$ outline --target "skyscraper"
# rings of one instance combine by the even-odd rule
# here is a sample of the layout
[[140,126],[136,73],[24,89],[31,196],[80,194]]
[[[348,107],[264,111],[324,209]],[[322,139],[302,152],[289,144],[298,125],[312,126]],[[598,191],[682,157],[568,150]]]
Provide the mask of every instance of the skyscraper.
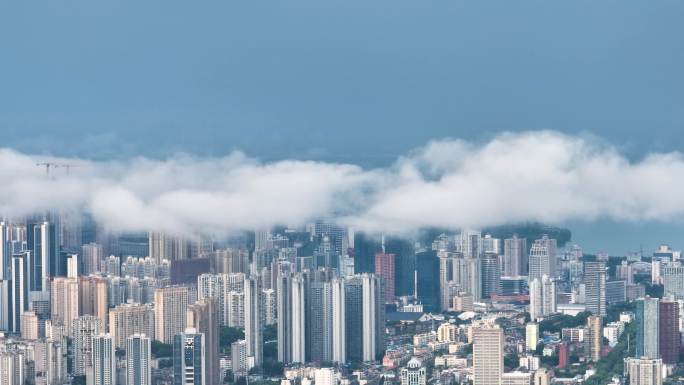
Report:
[[473,331],[473,385],[501,385],[501,379],[503,372],[503,357],[504,339],[503,330],[498,328],[478,328]]
[[345,316],[347,360],[370,361],[377,359],[384,351],[384,303],[380,289],[380,280],[372,274],[360,274],[347,279],[345,283]]
[[311,361],[332,361],[333,347],[332,329],[333,325],[332,292],[332,284],[328,281],[315,280],[310,283],[308,305],[309,303],[307,326],[308,336],[307,340],[309,349],[308,348],[307,355]]
[[536,278],[540,278],[544,275],[548,275],[550,277],[555,277],[556,272],[555,268],[556,260],[556,240],[548,238],[545,234],[541,239],[535,240],[531,248],[529,255],[529,272],[528,276],[530,281]]
[[12,279],[9,291],[10,299],[10,319],[8,327],[13,333],[20,333],[21,329],[21,313],[28,310],[29,297],[30,267],[31,252],[27,251],[23,253],[15,254],[12,258],[12,264],[11,273]]
[[219,362],[218,307],[214,298],[206,298],[188,306],[187,315],[187,323],[188,327],[196,330],[205,336],[206,380],[208,384],[216,384],[221,383]]
[[174,385],[212,385],[207,381],[206,370],[205,336],[194,329],[187,329],[182,333],[178,334],[174,337],[173,348]]
[[135,334],[127,338],[126,349],[126,363],[127,361],[126,372],[127,384],[144,385],[151,385],[151,341],[149,337],[143,334]]
[[83,275],[88,275],[96,273],[101,271],[101,264],[104,257],[104,253],[102,245],[95,243],[89,243],[81,246],[82,256]]
[[7,223],[3,221],[0,221],[0,280],[7,280],[10,278],[11,264],[11,254],[9,244],[9,227]]
[[395,254],[381,252],[375,254],[375,275],[383,280],[383,298],[386,303],[391,303],[394,301],[395,293],[395,272],[396,268],[395,261]]
[[670,265],[664,265],[662,268],[662,281],[664,288],[664,294],[667,296],[672,296],[678,300],[684,300],[684,266]]
[[106,334],[101,334],[92,338],[92,342],[93,346],[92,351],[93,356],[92,360],[93,380],[93,385],[116,385],[116,381],[117,377],[116,372],[116,361],[114,341],[113,336]]
[[602,317],[606,316],[606,271],[605,262],[584,262],[585,303],[586,309],[594,314]]
[[588,347],[588,356],[592,361],[597,362],[601,357],[602,342],[603,338],[602,327],[602,318],[599,316],[593,315],[587,318],[587,324],[588,338],[585,337],[585,343]]
[[668,300],[661,300],[659,304],[659,347],[660,357],[664,364],[675,364],[679,362],[679,355],[681,343],[681,335],[679,329],[679,302]]
[[188,288],[184,286],[176,286],[157,289],[155,292],[155,339],[168,344],[172,343],[175,335],[182,332],[186,327],[186,314],[188,303]]
[[332,361],[338,363],[346,363],[346,338],[345,291],[345,280],[342,278],[336,278],[331,281],[332,291]]
[[501,275],[500,267],[498,255],[494,253],[485,253],[481,259],[481,292],[482,298],[491,298],[491,296],[499,294]]
[[261,365],[263,358],[263,323],[261,322],[263,311],[263,304],[260,297],[262,292],[261,285],[258,277],[253,276],[245,278],[244,288],[245,298],[245,338],[247,345],[247,359],[249,368]]
[[505,276],[517,276],[526,274],[527,266],[527,242],[525,238],[519,238],[515,233],[512,238],[506,239],[504,241],[504,253],[502,262],[502,274]]
[[651,298],[647,297],[636,301],[636,315],[635,320],[637,324],[636,356],[654,359],[659,358],[659,344],[660,334],[659,329],[660,325],[659,318],[659,300],[656,298]]

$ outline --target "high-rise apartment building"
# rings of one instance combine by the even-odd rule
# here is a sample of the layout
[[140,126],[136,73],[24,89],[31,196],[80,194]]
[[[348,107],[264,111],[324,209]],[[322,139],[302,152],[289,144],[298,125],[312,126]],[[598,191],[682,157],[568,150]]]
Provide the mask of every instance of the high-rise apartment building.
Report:
[[535,351],[539,340],[539,324],[534,322],[526,324],[526,334],[525,338],[526,344],[526,351]]
[[113,335],[105,334],[101,334],[93,337],[92,342],[93,347],[92,350],[92,368],[93,374],[92,376],[94,385],[116,385],[117,381],[115,348]]
[[81,255],[83,270],[82,274],[86,276],[102,271],[101,263],[104,259],[104,253],[102,245],[97,243],[89,243],[82,246],[81,249],[82,254]]
[[168,344],[172,343],[175,335],[183,332],[186,327],[186,319],[185,315],[187,310],[189,299],[189,292],[187,287],[183,286],[173,286],[157,289],[155,293],[155,339]]
[[379,358],[384,351],[384,303],[380,286],[380,280],[372,274],[361,274],[348,278],[345,282],[345,318],[346,338],[345,342],[348,360],[371,361]]
[[247,359],[249,368],[256,366],[261,365],[263,358],[263,302],[261,298],[262,292],[261,284],[259,278],[255,276],[246,277],[244,283],[245,305],[245,338],[247,345]]
[[649,358],[643,357],[645,358],[629,358],[625,359],[625,373],[629,379],[629,385],[662,385],[662,380],[663,364],[662,360]]
[[672,264],[662,265],[662,276],[661,276],[664,289],[664,295],[673,297],[678,300],[684,300],[684,266]]
[[151,341],[150,337],[143,334],[135,334],[127,338],[126,345],[126,374],[127,384],[144,385],[151,385]]
[[51,283],[50,298],[51,296],[51,317],[52,321],[66,325],[72,324],[70,322],[79,316],[79,282],[77,278],[55,277]]
[[11,278],[9,292],[10,297],[9,318],[8,326],[9,330],[15,333],[20,333],[21,329],[21,316],[22,312],[29,310],[29,297],[30,267],[31,251],[15,254],[12,258]]
[[603,338],[602,318],[599,316],[593,315],[588,317],[587,322],[587,326],[588,338],[584,340],[588,348],[588,353],[587,355],[592,361],[597,362],[601,357],[601,353]]
[[496,328],[478,328],[473,331],[473,385],[501,385],[501,381],[503,373],[504,337],[502,329]]
[[73,367],[72,374],[76,376],[81,376],[86,375],[86,369],[93,366],[93,338],[104,331],[100,319],[93,316],[82,316],[73,320],[71,324],[71,334],[73,341]]
[[548,238],[545,234],[541,239],[535,240],[530,250],[528,262],[529,262],[528,277],[530,281],[536,278],[540,278],[544,275],[548,275],[550,277],[555,277],[556,271],[556,255],[557,251],[556,240]]
[[155,332],[155,327],[154,310],[150,304],[125,303],[117,306],[109,311],[109,332],[113,337],[115,341],[115,347],[118,349],[125,349],[128,337],[138,334],[142,334],[154,338]]
[[556,290],[556,286],[555,281],[548,276],[544,275],[541,279],[536,278],[529,282],[529,286],[530,302],[529,309],[531,320],[535,321],[541,318],[555,313],[557,305]]

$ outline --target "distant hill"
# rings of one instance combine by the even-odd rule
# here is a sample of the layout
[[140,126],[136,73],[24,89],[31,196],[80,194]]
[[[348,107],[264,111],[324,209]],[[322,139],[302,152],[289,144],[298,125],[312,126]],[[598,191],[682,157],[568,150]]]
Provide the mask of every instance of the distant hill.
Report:
[[556,239],[558,247],[564,247],[571,239],[571,232],[569,229],[546,225],[539,223],[524,223],[526,224],[504,225],[486,228],[481,231],[483,235],[488,233],[492,235],[492,237],[504,239],[512,237],[513,234],[517,234],[520,238],[526,238],[528,242],[528,246],[535,240],[540,238],[545,234],[552,238]]

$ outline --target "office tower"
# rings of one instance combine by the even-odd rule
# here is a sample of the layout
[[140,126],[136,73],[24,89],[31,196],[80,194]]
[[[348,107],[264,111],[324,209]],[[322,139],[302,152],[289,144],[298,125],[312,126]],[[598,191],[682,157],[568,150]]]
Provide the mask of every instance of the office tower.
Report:
[[636,357],[644,357],[654,359],[659,358],[659,344],[660,334],[659,329],[660,325],[659,318],[659,300],[656,298],[651,298],[647,297],[636,301],[635,321],[637,322],[637,326]]
[[394,301],[395,293],[395,254],[381,252],[375,254],[375,272],[376,276],[382,279],[384,284],[383,293],[383,298],[386,303],[391,303]]
[[333,312],[332,305],[332,284],[328,281],[315,281],[310,283],[308,303],[309,306],[307,318],[307,341],[308,345],[307,354],[307,361],[332,361],[333,348],[332,343]]
[[605,289],[606,305],[608,306],[616,304],[623,303],[626,301],[626,281],[622,280],[614,280],[610,281],[607,281],[605,287],[607,288]]
[[629,378],[629,385],[662,385],[663,362],[659,359],[653,359],[643,357],[645,358],[629,358],[625,359],[625,372]]
[[247,343],[247,359],[249,368],[261,365],[263,358],[263,323],[261,322],[263,313],[261,296],[262,290],[258,277],[250,276],[245,279],[244,287],[245,301],[245,339]]
[[591,312],[592,314],[600,316],[606,316],[606,268],[604,262],[584,262],[585,301],[586,310]]
[[30,290],[35,291],[47,291],[49,287],[49,277],[66,276],[66,261],[59,252],[59,240],[57,230],[58,226],[55,222],[44,221],[39,223],[27,223],[27,245],[31,254],[30,279]]
[[29,270],[31,256],[31,252],[27,252],[16,254],[12,257],[11,279],[11,288],[9,289],[10,297],[10,309],[9,313],[10,319],[8,327],[11,332],[20,333],[21,329],[21,313],[28,310],[29,297],[30,269]]
[[486,234],[482,239],[482,243],[483,253],[490,253],[498,255],[501,254],[501,239],[491,237],[491,234]]
[[529,272],[528,277],[530,281],[536,278],[540,278],[544,275],[548,275],[550,277],[555,277],[556,272],[555,268],[556,258],[556,240],[548,238],[545,234],[541,239],[535,240],[530,250],[529,257]]
[[182,333],[178,334],[174,337],[173,346],[173,351],[174,385],[212,385],[208,382],[206,372],[206,360],[205,335],[194,329],[187,329]]
[[150,304],[144,304],[128,303],[119,305],[109,311],[109,333],[113,336],[116,349],[125,349],[128,337],[138,334],[143,334],[154,338],[155,332],[155,327],[154,310]]
[[8,280],[10,277],[11,258],[10,243],[10,232],[8,224],[4,221],[0,221],[0,280]]
[[347,248],[349,247],[349,237],[346,228],[337,225],[331,222],[321,221],[317,221],[314,225],[313,230],[313,234],[314,239],[319,239],[327,236],[331,245],[331,252],[335,255],[341,255],[347,252]]
[[602,319],[600,316],[593,315],[588,317],[587,322],[587,326],[588,338],[587,340],[589,349],[588,350],[588,356],[592,361],[597,362],[601,357],[602,342],[603,338]]
[[233,374],[236,379],[240,377],[244,377],[247,373],[248,369],[247,365],[246,340],[239,340],[231,343],[231,361]]
[[440,310],[440,281],[434,278],[439,276],[440,266],[440,261],[435,251],[431,250],[424,250],[416,253],[417,290],[418,300],[423,304],[425,311],[430,311],[434,312]]
[[345,316],[347,360],[370,361],[380,358],[384,351],[384,308],[380,280],[372,274],[360,274],[347,279],[345,283]]
[[114,338],[109,334],[100,334],[92,338],[92,355],[93,385],[116,385],[117,374],[116,373],[116,360]]
[[183,332],[186,327],[186,317],[182,316],[186,314],[189,299],[188,288],[184,286],[172,286],[155,290],[155,339],[168,344],[172,343],[175,335]]
[[514,276],[525,275],[527,270],[527,242],[525,238],[519,238],[515,233],[512,238],[506,239],[504,241],[504,253],[502,261],[502,274],[505,276]]
[[539,340],[539,324],[534,322],[526,324],[526,351],[535,351]]
[[103,248],[101,244],[93,243],[82,245],[81,249],[82,253],[82,257],[83,275],[88,275],[96,273],[101,271],[101,265],[104,255]]
[[662,281],[664,288],[664,296],[673,296],[677,300],[684,300],[684,267],[675,265],[664,265],[662,268]]
[[51,318],[53,322],[60,323],[66,325],[70,325],[72,320],[79,316],[79,283],[77,278],[55,277],[51,283],[50,297],[51,301]]
[[[385,253],[395,255],[394,260],[395,269],[394,270],[394,296],[410,296],[414,295],[415,286],[414,283],[416,267],[416,253],[414,243],[407,239],[396,237],[385,237],[384,246],[385,244]],[[376,270],[376,275],[379,273]],[[348,275],[354,275],[352,273]]]
[[147,335],[141,334],[135,334],[127,338],[126,349],[126,372],[127,384],[144,385],[151,385],[151,340]]
[[478,328],[473,331],[473,385],[500,385],[503,372],[503,357],[504,339],[503,330],[496,328]]
[[338,363],[346,363],[346,338],[345,291],[345,280],[342,278],[336,278],[331,281],[332,293],[332,361]]
[[188,328],[194,329],[205,336],[205,366],[206,380],[208,384],[217,384],[221,383],[219,361],[219,338],[218,307],[215,299],[211,298],[206,298],[188,306],[187,315],[187,324]]
[[71,324],[71,335],[73,339],[73,375],[78,376],[86,375],[86,369],[92,366],[93,352],[93,338],[104,331],[100,319],[93,316],[82,316],[73,320]]
[[659,304],[659,349],[660,357],[664,364],[675,364],[679,362],[679,354],[681,343],[681,335],[679,329],[679,303],[671,300],[661,300]]
[[545,275],[540,279],[533,279],[529,284],[530,304],[529,309],[531,320],[535,321],[542,317],[547,316],[556,312],[556,282]]
[[482,298],[491,298],[492,295],[499,295],[501,274],[498,255],[493,253],[485,253],[481,260],[481,294]]

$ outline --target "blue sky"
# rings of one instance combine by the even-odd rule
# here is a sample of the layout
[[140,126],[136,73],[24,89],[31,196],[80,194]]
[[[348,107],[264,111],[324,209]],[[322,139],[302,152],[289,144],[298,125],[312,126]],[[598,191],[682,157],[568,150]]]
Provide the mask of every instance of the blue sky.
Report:
[[432,139],[451,137],[485,142],[500,132],[548,129],[574,134],[595,135],[636,160],[651,152],[681,150],[684,139],[684,22],[684,1],[409,1],[403,0],[345,1],[131,1],[99,2],[74,0],[68,1],[0,3],[0,130],[3,146],[30,153],[44,153],[102,159],[136,156],[163,157],[179,152],[218,157],[239,149],[267,161],[291,158],[350,162],[369,167],[383,165]]

